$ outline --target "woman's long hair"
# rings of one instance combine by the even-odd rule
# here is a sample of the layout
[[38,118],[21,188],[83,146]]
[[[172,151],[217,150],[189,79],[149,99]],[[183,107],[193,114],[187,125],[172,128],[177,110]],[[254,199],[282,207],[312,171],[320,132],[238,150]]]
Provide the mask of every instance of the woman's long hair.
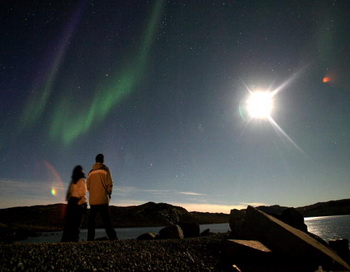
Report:
[[85,178],[85,174],[84,174],[82,166],[79,165],[77,166],[73,169],[72,177],[71,175],[72,183],[76,184],[79,180],[79,179],[84,178]]

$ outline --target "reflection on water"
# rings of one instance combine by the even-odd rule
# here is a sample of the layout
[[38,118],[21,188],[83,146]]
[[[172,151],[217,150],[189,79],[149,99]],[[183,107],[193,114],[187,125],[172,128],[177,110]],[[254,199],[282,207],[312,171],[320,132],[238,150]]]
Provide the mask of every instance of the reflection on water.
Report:
[[[150,232],[157,233],[164,227],[144,227],[140,228],[117,228],[115,229],[117,233],[119,239],[134,239],[142,234]],[[25,243],[55,243],[60,242],[62,235],[62,230],[57,232],[45,232],[41,233],[36,237],[30,237],[27,239],[18,242]],[[207,229],[214,233],[220,233],[227,232],[230,228],[228,223],[224,223],[222,224],[210,224],[200,225],[200,230],[201,232]],[[107,236],[104,229],[96,229],[96,233],[95,238],[101,238]],[[80,235],[80,241],[87,241],[87,229],[82,229]]]
[[305,223],[308,227],[308,231],[317,235],[327,241],[334,239],[344,238],[350,240],[350,215],[343,215],[339,216],[331,216],[313,217],[309,217],[305,218]]

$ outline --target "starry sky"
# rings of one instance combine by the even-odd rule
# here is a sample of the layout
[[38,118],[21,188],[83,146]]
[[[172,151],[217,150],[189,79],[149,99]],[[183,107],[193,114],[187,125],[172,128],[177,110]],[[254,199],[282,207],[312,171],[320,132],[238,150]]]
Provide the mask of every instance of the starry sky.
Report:
[[[111,205],[121,206],[138,205],[150,201],[167,203],[184,207],[189,211],[228,212],[233,208],[244,208],[248,205],[273,204],[296,207],[334,199],[348,198],[350,194],[350,91],[349,86],[350,62],[350,2],[345,0],[265,0],[201,0],[141,0],[66,0],[54,1],[32,0],[5,0],[0,3],[0,118],[0,208],[44,204],[63,203],[73,168],[80,164],[88,174],[98,153],[102,153],[115,181]],[[273,109],[269,118],[250,118],[245,107],[247,96],[258,90],[273,93]]]

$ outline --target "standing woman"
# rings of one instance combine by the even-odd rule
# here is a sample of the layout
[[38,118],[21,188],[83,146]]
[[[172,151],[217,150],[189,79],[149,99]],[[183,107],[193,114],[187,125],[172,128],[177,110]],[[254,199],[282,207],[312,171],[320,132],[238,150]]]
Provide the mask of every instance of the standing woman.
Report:
[[85,175],[82,167],[79,165],[73,169],[73,171],[70,184],[68,188],[66,200],[68,201],[66,212],[65,224],[62,238],[60,242],[64,242],[73,241],[78,242],[79,240],[80,229],[82,221],[83,214],[87,208],[87,204],[86,191],[87,193]]

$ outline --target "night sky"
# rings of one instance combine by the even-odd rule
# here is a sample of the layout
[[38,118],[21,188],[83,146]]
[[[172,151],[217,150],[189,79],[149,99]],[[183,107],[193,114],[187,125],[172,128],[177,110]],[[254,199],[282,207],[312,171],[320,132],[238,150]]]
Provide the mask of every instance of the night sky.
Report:
[[[260,0],[193,1],[187,0],[123,0],[119,1],[67,0],[52,1],[34,0],[5,0],[0,3],[0,112],[1,116],[0,145],[0,208],[44,204],[63,203],[73,168],[80,164],[88,174],[98,153],[105,154],[105,162],[111,171],[115,185],[111,204],[119,206],[139,205],[149,201],[164,202],[184,207],[190,211],[228,212],[232,208],[244,208],[248,205],[273,204],[296,207],[330,200],[350,197],[350,90],[349,86],[350,64],[350,1]],[[247,98],[256,91],[267,91],[273,99],[273,109],[266,118],[252,118],[247,109]]]

